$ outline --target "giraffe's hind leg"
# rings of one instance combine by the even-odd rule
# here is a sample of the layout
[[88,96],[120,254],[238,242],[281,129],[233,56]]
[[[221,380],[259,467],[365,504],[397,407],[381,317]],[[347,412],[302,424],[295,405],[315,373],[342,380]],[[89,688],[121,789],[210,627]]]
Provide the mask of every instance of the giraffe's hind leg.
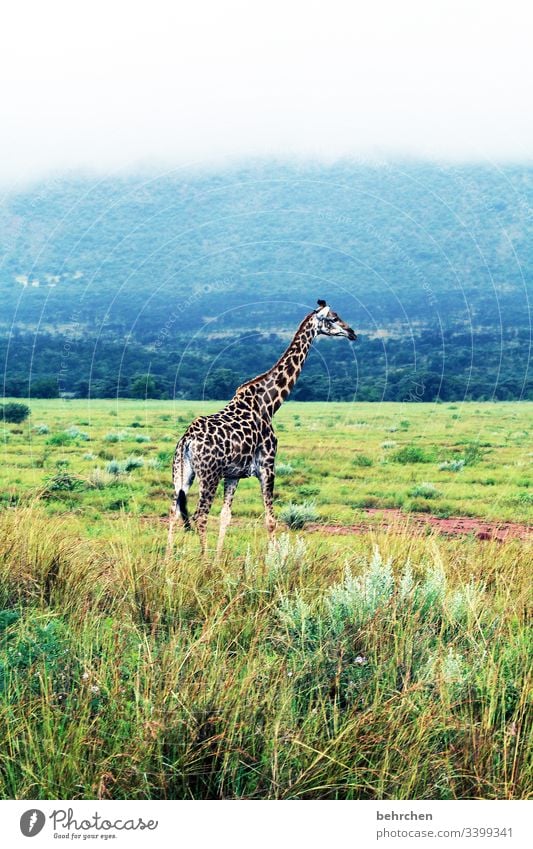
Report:
[[219,476],[213,474],[199,480],[199,497],[197,506],[195,512],[191,518],[199,534],[202,554],[206,554],[207,530],[207,523],[208,515],[212,505],[220,478]]
[[224,497],[223,504],[220,516],[220,527],[217,545],[217,557],[220,557],[222,553],[225,535],[228,527],[231,521],[231,505],[239,482],[239,478],[224,478]]

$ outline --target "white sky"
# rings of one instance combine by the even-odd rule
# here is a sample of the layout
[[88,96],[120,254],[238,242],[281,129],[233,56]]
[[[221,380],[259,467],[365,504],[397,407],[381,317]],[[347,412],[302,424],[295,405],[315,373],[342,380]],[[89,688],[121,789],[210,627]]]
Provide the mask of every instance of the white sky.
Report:
[[366,157],[378,158],[411,155],[452,159],[531,160],[533,152],[533,65],[531,4],[520,0],[320,0],[262,0],[186,0],[63,2],[59,0],[15,0],[5,4],[0,21],[0,102],[2,111],[0,181],[18,181],[68,169],[124,170],[140,166],[169,167],[253,156]]

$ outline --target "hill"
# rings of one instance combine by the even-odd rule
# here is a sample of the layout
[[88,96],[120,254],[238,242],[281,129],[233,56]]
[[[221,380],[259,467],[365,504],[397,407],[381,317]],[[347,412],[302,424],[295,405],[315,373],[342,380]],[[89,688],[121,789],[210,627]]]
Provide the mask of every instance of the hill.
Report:
[[368,165],[344,162],[329,166],[258,163],[228,170],[57,180],[6,196],[0,214],[0,237],[5,247],[0,275],[0,357],[5,369],[5,395],[73,395],[225,398],[245,379],[269,367],[280,354],[301,317],[322,296],[361,334],[356,347],[322,339],[311,355],[294,395],[297,399],[421,400],[475,398],[533,398],[533,387],[528,374],[531,341],[529,296],[533,265],[530,204],[533,169],[525,166],[487,167],[405,163]]

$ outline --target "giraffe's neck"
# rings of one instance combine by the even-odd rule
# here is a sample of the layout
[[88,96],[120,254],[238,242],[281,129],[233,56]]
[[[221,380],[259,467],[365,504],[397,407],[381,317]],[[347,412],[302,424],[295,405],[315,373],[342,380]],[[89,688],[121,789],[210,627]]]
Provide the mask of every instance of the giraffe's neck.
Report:
[[255,397],[263,414],[267,417],[272,417],[287,397],[295,384],[300,374],[312,344],[316,336],[316,328],[312,321],[313,313],[303,320],[288,348],[270,370],[245,384],[237,390],[237,395],[242,390],[253,388]]

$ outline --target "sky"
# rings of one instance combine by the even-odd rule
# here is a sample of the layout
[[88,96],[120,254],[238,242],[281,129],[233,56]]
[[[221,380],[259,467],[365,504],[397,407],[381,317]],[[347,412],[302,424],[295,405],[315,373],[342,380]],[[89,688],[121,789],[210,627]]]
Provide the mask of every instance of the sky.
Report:
[[260,3],[249,0],[148,0],[75,2],[22,0],[4,5],[0,35],[0,98],[2,113],[0,182],[15,183],[78,170],[114,173],[148,167],[160,169],[211,164],[260,157],[322,159],[328,161],[344,156],[377,161],[406,156],[455,161],[530,161],[533,153],[533,65],[531,4],[520,0],[350,0],[270,0]]

